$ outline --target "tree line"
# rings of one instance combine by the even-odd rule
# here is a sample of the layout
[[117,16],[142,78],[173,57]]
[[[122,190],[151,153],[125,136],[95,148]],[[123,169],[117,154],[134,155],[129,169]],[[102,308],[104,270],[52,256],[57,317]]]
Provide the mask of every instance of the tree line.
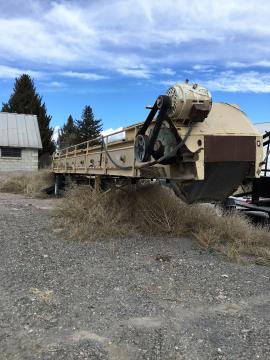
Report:
[[91,106],[86,105],[83,110],[81,119],[74,120],[72,116],[70,115],[63,126],[60,128],[57,142],[55,143],[53,139],[54,128],[50,125],[52,118],[47,112],[47,109],[44,101],[37,91],[33,79],[27,74],[22,74],[21,76],[15,79],[15,81],[12,94],[7,102],[2,104],[2,111],[5,112],[36,115],[38,122],[43,149],[39,151],[39,156],[46,154],[52,154],[56,148],[62,148],[95,138],[99,135],[102,128],[102,123],[100,119],[95,119],[95,117]]
[[92,108],[90,106],[86,105],[83,110],[81,118],[82,119],[74,120],[70,114],[65,124],[61,127],[59,131],[57,145],[58,143],[59,150],[79,143],[97,138],[100,134],[102,128],[101,119],[95,119]]

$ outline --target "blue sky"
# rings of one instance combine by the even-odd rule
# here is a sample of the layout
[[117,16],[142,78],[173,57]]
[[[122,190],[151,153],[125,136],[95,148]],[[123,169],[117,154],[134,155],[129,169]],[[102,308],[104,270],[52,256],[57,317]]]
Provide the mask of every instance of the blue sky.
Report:
[[25,72],[30,74],[35,80],[37,89],[45,101],[54,126],[62,125],[69,114],[79,119],[84,104],[91,105],[97,118],[102,118],[104,129],[128,125],[143,120],[148,115],[144,105],[152,104],[157,96],[165,92],[171,84],[188,79],[206,86],[212,93],[214,101],[222,101],[239,104],[254,122],[270,121],[269,105],[270,101],[270,3],[264,0],[229,0],[225,1],[205,0],[168,0],[164,1],[150,0],[102,0],[82,1],[0,0],[0,102],[6,101],[10,95],[15,77]]

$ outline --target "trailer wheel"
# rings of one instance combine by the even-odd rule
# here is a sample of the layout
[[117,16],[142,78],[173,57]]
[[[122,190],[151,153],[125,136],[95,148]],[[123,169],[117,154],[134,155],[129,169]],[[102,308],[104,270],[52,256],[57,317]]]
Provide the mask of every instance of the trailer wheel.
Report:
[[230,198],[225,199],[221,204],[222,208],[226,211],[235,211],[236,209],[236,205],[234,199],[229,197]]

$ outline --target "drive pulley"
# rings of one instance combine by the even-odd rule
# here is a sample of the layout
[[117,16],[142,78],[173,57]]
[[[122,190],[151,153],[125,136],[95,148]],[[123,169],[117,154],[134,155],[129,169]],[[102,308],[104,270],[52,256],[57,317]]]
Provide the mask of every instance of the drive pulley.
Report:
[[139,134],[136,138],[135,143],[135,156],[136,160],[141,161],[139,162],[144,162],[148,161],[150,157],[149,150],[149,139],[147,135],[143,134]]
[[[134,148],[136,162],[147,163],[147,166],[151,166],[157,163],[166,164],[170,163],[175,157],[179,156],[181,152],[185,151],[185,142],[191,131],[192,125],[197,122],[202,122],[207,116],[211,109],[212,103],[212,99],[210,94],[207,89],[197,84],[190,84],[186,82],[182,84],[176,84],[168,90],[166,95],[162,95],[157,98],[148,115],[145,121],[139,130],[136,137]],[[178,125],[189,127],[185,136],[181,138],[176,127]],[[149,162],[152,156],[155,161]]]

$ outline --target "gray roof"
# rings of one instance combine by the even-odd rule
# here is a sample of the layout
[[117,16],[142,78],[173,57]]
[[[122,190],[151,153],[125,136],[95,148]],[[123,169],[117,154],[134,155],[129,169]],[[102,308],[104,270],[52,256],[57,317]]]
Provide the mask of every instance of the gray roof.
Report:
[[4,112],[0,112],[0,147],[3,146],[15,147],[24,148],[36,148],[41,149],[42,147],[38,123],[36,115],[30,115],[11,113]]

